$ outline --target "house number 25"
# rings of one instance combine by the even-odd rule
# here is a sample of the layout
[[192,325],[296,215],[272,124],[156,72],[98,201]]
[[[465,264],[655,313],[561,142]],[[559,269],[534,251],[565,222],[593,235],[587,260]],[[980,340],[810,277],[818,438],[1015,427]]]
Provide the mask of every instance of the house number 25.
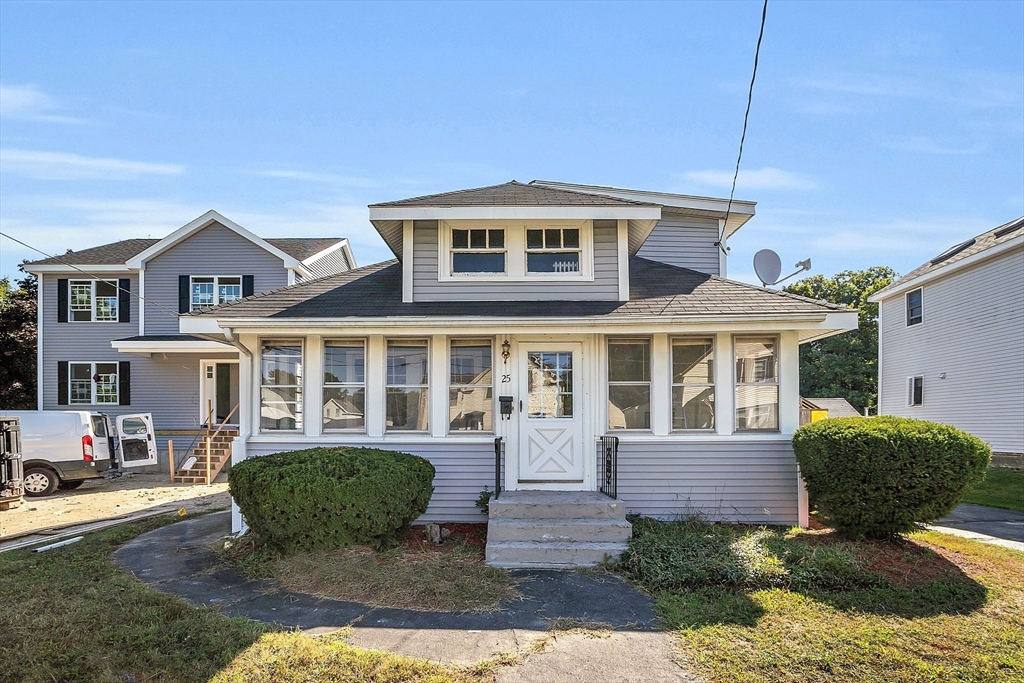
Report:
[[503,374],[501,378],[501,383],[510,383],[510,375],[508,374]]

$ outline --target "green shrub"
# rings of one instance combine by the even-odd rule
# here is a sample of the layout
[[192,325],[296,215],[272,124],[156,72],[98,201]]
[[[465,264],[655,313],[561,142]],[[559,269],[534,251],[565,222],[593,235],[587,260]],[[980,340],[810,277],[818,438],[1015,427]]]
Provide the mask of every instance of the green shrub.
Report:
[[949,426],[909,418],[877,417],[828,419],[801,427],[794,436],[793,445],[811,501],[843,534],[855,538],[885,538],[911,531],[948,514],[971,488],[983,478],[991,456],[989,447],[978,438]]
[[285,554],[303,550],[338,548],[356,544],[366,544],[381,548],[393,540],[397,534],[425,511],[433,491],[434,468],[429,461],[414,455],[368,448],[335,447],[307,449],[251,458],[235,465],[229,472],[229,488],[250,529],[261,541]]
[[764,589],[773,587],[834,590],[877,585],[884,582],[883,577],[864,569],[846,544],[835,546],[810,545],[797,537],[789,537],[784,529],[749,528],[720,524],[708,524],[697,519],[664,522],[649,518],[630,516],[633,532],[629,549],[623,555],[619,570],[650,591],[687,589],[720,588]]

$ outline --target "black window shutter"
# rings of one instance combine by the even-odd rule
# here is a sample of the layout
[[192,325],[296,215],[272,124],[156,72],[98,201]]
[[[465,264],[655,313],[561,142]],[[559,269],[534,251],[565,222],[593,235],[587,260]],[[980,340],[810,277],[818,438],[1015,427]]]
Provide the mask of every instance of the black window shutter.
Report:
[[67,361],[58,361],[57,394],[57,405],[69,405],[69,365]]
[[242,275],[242,296],[245,297],[252,296],[254,293],[254,275]]
[[118,318],[119,322],[125,323],[130,322],[130,293],[131,281],[127,278],[122,278],[118,280],[118,309],[119,307]]
[[68,323],[69,299],[69,280],[65,278],[57,279],[57,321],[61,323]]
[[179,308],[179,314],[188,313],[190,309],[190,276],[186,275],[179,275],[179,300],[178,304]]
[[118,368],[119,398],[119,404],[127,406],[131,404],[130,397],[130,361],[118,361]]

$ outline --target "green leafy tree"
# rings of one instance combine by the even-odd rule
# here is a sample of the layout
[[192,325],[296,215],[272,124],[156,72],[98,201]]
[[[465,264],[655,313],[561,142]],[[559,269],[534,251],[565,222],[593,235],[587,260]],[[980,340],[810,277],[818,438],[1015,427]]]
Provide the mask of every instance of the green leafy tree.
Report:
[[0,409],[36,409],[36,356],[37,334],[37,281],[35,275],[30,274],[18,281],[16,290],[7,278],[0,279]]
[[878,348],[878,304],[867,301],[870,295],[891,283],[898,276],[890,267],[877,266],[859,271],[844,271],[832,277],[817,275],[803,279],[783,288],[787,292],[857,308],[859,312],[859,325],[857,330],[800,345],[800,392],[804,397],[843,397],[859,411],[877,407]]

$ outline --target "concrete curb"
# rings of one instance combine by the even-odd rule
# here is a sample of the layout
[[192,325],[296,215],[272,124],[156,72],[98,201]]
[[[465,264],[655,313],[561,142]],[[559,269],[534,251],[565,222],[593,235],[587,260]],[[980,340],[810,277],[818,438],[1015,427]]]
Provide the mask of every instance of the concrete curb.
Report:
[[952,535],[994,545],[1000,546],[1014,550],[1024,552],[1024,542],[1015,541],[998,538],[984,534],[948,527],[928,525],[926,528],[931,531]]

